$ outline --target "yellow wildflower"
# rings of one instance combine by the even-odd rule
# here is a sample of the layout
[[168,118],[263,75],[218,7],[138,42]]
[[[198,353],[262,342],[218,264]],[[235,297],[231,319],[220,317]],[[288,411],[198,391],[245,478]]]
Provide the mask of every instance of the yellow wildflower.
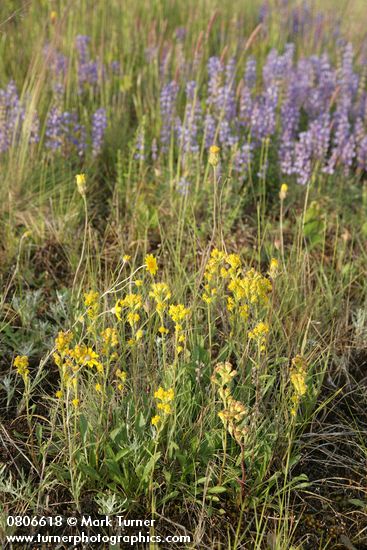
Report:
[[151,420],[151,424],[154,426],[157,426],[161,420],[161,416],[160,415],[156,415],[154,416],[153,416]]
[[78,398],[74,398],[72,401],[73,406],[76,408],[78,407],[80,402]]
[[120,304],[120,300],[118,300],[115,305],[112,309],[111,312],[116,316],[119,321],[121,321],[121,316],[122,308]]
[[306,392],[307,391],[307,387],[305,381],[305,374],[300,372],[292,372],[290,375],[290,379],[294,387],[296,392],[299,396],[303,396]]
[[131,293],[126,295],[123,299],[119,301],[121,306],[123,307],[127,307],[131,309],[136,311],[142,307],[142,295],[138,294]]
[[131,326],[132,326],[137,323],[140,319],[140,315],[138,313],[134,312],[129,312],[127,315],[127,320],[130,325]]
[[159,387],[154,393],[154,395],[155,399],[160,400],[160,401],[169,403],[170,402],[174,399],[174,392],[173,388],[171,388],[167,390],[165,390],[161,387]]
[[218,146],[214,145],[213,145],[209,148],[209,152],[208,163],[214,167],[218,165],[219,161],[219,157],[220,149]]
[[102,392],[102,387],[100,383],[96,383],[95,386],[95,390],[98,392]]
[[175,323],[178,323],[183,320],[189,315],[190,311],[187,307],[186,309],[183,304],[178,304],[176,305],[171,305],[169,308],[169,314],[172,319]]
[[132,256],[127,254],[125,255],[124,255],[122,259],[123,259],[123,263],[124,261],[125,263],[130,261],[131,257]]
[[240,268],[241,266],[241,260],[238,254],[229,254],[226,258],[227,263],[230,265],[233,270],[236,270]]
[[273,279],[277,276],[278,272],[279,264],[278,260],[276,258],[272,258],[270,262],[268,274]]
[[167,284],[163,282],[160,282],[151,284],[151,290],[148,295],[155,300],[156,304],[156,309],[159,314],[163,312],[166,309],[168,300],[171,298],[171,293],[169,288]]
[[161,410],[166,414],[170,414],[172,411],[170,404],[166,403],[158,403],[157,405],[157,409]]
[[84,294],[84,304],[87,308],[87,314],[90,319],[94,320],[97,316],[99,308],[99,293],[91,290],[87,293]]
[[63,393],[62,390],[58,390],[57,392],[56,390],[55,396],[57,399],[61,399],[63,397]]
[[269,326],[268,324],[263,322],[259,322],[253,329],[253,330],[248,332],[248,338],[256,341],[260,347],[260,351],[265,351],[265,345],[266,335],[268,334],[269,330]]
[[159,331],[162,335],[170,333],[169,332],[169,331],[166,327],[162,326],[160,326],[158,330],[158,333]]
[[29,371],[28,367],[29,365],[29,361],[27,356],[17,356],[14,360],[13,364],[16,369],[17,369],[17,373],[24,378],[27,378]]
[[145,257],[146,270],[153,276],[157,273],[158,269],[157,261],[155,257],[151,254],[150,254]]
[[102,331],[101,335],[104,342],[107,346],[116,347],[118,344],[118,333],[116,329],[108,327]]
[[87,347],[84,343],[80,345],[76,345],[73,349],[70,354],[77,362],[78,364],[82,365],[86,365],[90,367],[97,366],[101,363],[98,362],[98,355],[91,347]]
[[86,192],[86,177],[84,173],[80,174],[77,174],[76,177],[76,181],[78,192],[83,196],[85,196]]
[[292,366],[290,374],[290,380],[294,387],[297,396],[302,397],[307,391],[306,379],[307,373],[307,364],[305,360],[301,355],[298,355],[292,359]]
[[71,342],[73,338],[73,334],[70,332],[64,332],[60,331],[57,336],[55,340],[55,346],[57,350],[61,353],[68,353],[69,349],[68,347]]
[[288,189],[288,185],[284,183],[283,183],[280,188],[279,196],[280,200],[285,200],[285,199],[287,195]]

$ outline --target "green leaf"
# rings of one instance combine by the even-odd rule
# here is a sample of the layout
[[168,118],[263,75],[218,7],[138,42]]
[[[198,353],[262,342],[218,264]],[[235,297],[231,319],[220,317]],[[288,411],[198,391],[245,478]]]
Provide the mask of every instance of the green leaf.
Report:
[[216,486],[208,489],[207,493],[210,494],[220,494],[226,492],[227,490],[225,487],[221,486]]
[[78,466],[81,471],[88,477],[95,480],[99,481],[102,479],[101,478],[98,472],[93,468],[89,465],[85,463],[79,463]]
[[151,473],[154,469],[155,465],[159,459],[161,455],[161,453],[159,452],[152,455],[146,464],[143,470],[142,477],[141,475],[142,481],[147,481]]

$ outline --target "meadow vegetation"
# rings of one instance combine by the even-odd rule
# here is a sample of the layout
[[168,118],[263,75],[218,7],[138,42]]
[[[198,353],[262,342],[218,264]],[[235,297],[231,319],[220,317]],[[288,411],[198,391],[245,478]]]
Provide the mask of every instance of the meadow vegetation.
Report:
[[121,514],[131,518],[156,518],[158,533],[191,536],[187,548],[300,550],[367,547],[366,425],[367,303],[367,189],[365,178],[367,163],[367,52],[365,38],[345,23],[345,10],[363,16],[356,7],[334,1],[320,5],[289,0],[257,2],[202,0],[4,1],[0,4],[0,351],[0,482],[1,536],[18,532],[5,524],[7,515]]

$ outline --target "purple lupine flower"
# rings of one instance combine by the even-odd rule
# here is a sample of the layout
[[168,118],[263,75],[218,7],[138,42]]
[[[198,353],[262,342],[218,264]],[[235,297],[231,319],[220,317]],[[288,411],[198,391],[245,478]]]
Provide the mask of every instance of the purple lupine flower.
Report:
[[273,85],[266,89],[261,96],[257,100],[254,106],[251,118],[252,133],[256,139],[263,139],[274,134],[276,122],[276,111],[278,100],[278,91],[277,86]]
[[208,61],[208,73],[209,77],[208,86],[208,94],[207,101],[208,105],[214,109],[221,110],[223,104],[222,97],[222,83],[223,67],[221,62],[218,57],[211,57]]
[[62,114],[58,107],[52,107],[47,115],[46,124],[45,137],[46,135],[45,146],[49,149],[55,151],[61,148],[63,135],[62,134]]
[[76,47],[78,54],[79,61],[81,64],[85,64],[89,61],[90,57],[89,52],[90,37],[85,35],[77,35],[75,42],[76,42]]
[[188,100],[185,109],[184,121],[183,121],[182,125],[180,119],[176,119],[176,130],[180,147],[184,154],[191,153],[197,153],[199,150],[199,146],[197,138],[198,128],[201,121],[201,110],[200,103],[195,96],[197,85],[195,81],[189,81],[186,86],[186,93]]
[[307,131],[300,133],[299,140],[295,146],[295,151],[294,172],[297,176],[297,180],[302,186],[310,182],[312,171],[312,137],[311,132]]
[[214,144],[217,125],[215,120],[213,116],[209,113],[207,113],[204,120],[204,130],[205,146],[207,149],[212,145]]
[[239,110],[239,121],[240,125],[248,127],[250,126],[251,116],[253,108],[253,101],[250,89],[246,86],[242,86],[240,91]]
[[76,118],[74,122],[74,126],[72,132],[72,142],[76,148],[78,156],[84,156],[87,148],[87,140],[86,129],[84,125],[78,123]]
[[157,140],[154,138],[152,141],[151,150],[151,154],[153,162],[154,161],[156,161],[158,157],[158,149]]
[[98,83],[99,79],[104,77],[105,71],[104,65],[97,60],[94,61],[90,59],[89,46],[91,37],[83,35],[78,35],[76,38],[76,47],[78,54],[78,73],[79,91],[82,91],[84,84],[95,85]]
[[238,143],[238,135],[234,134],[227,119],[223,118],[219,124],[219,142],[223,148],[229,147],[230,148]]
[[244,175],[246,174],[251,163],[252,159],[252,144],[246,143],[235,153],[234,162],[234,170],[238,173]]
[[105,131],[107,127],[107,118],[106,111],[104,108],[100,108],[96,110],[92,117],[92,153],[94,157],[98,156],[102,148]]
[[163,87],[160,96],[160,104],[162,123],[161,134],[160,139],[163,151],[168,151],[168,146],[170,142],[173,124],[175,117],[175,110],[176,102],[178,91],[178,84],[174,81],[172,81]]
[[309,128],[312,138],[312,143],[313,155],[316,160],[324,161],[327,155],[329,148],[330,143],[331,127],[331,122],[329,113],[322,114],[315,120],[310,123]]
[[135,154],[134,156],[135,160],[144,161],[145,159],[145,134],[144,129],[145,128],[141,127],[137,134],[135,148]]
[[14,82],[12,80],[6,88],[0,91],[0,152],[4,152],[8,150],[12,144],[17,142],[24,121],[25,111],[20,102],[17,89]]
[[257,77],[256,74],[257,68],[257,64],[255,58],[251,57],[247,60],[245,69],[244,82],[246,87],[251,90],[255,86]]
[[287,78],[292,68],[294,51],[294,44],[286,44],[284,55],[279,55],[275,48],[270,51],[263,67],[263,80],[265,87],[269,87],[274,84]]
[[236,66],[236,60],[232,57],[226,65],[225,70],[225,82],[222,94],[224,102],[222,106],[222,110],[227,120],[232,121],[236,116],[235,84]]
[[176,188],[179,194],[185,196],[188,194],[190,187],[190,183],[184,176],[177,181]]

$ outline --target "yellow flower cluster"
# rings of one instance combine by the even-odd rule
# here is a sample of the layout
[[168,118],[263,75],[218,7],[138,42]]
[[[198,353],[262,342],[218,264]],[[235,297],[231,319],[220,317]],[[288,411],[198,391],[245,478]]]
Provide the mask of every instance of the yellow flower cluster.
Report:
[[265,345],[266,337],[269,331],[269,326],[268,324],[261,321],[252,330],[248,332],[248,338],[251,339],[255,340],[259,346],[260,350],[263,351],[265,350]]
[[70,332],[66,332],[60,331],[57,336],[55,340],[55,346],[56,350],[63,354],[67,354],[69,351],[69,346],[73,338],[73,334]]
[[29,372],[28,365],[29,367],[29,361],[27,356],[16,356],[13,363],[13,366],[17,369],[17,373],[25,380],[27,379]]
[[[240,257],[236,254],[229,254],[214,248],[207,263],[204,275],[205,282],[203,296],[203,300],[208,304],[212,304],[216,298],[225,298],[227,303],[227,309],[230,313],[230,320],[235,325],[239,319],[245,322],[251,318],[252,323],[258,323],[248,334],[249,338],[257,340],[260,344],[260,349],[264,349],[265,337],[268,331],[267,323],[259,322],[259,316],[261,309],[269,304],[269,296],[272,290],[272,284],[270,280],[252,268],[244,272]],[[269,265],[269,274],[274,278],[278,267],[278,261],[274,258]]]
[[307,374],[307,363],[305,359],[300,355],[298,355],[292,359],[292,365],[290,373],[290,380],[293,386],[294,391],[294,395],[292,396],[293,408],[291,409],[291,413],[294,417],[296,414],[298,405],[302,397],[306,394],[307,390],[306,380]]
[[165,390],[160,386],[154,393],[154,397],[157,403],[156,405],[159,412],[158,414],[152,417],[151,422],[152,425],[156,426],[165,420],[167,416],[172,413],[172,408],[170,403],[174,400],[174,392],[173,388]]
[[[229,311],[233,310],[236,302],[240,305],[263,305],[268,303],[270,293],[272,289],[272,285],[270,281],[252,268],[242,275],[242,265],[240,257],[236,254],[227,254],[214,248],[207,263],[204,275],[206,282],[204,289],[203,300],[208,303],[212,302],[214,297],[218,294],[218,286],[227,281],[227,290],[231,293],[227,298],[227,307]],[[247,309],[245,307],[243,313],[248,314]]]
[[127,376],[126,372],[122,371],[119,369],[117,369],[116,374],[117,384],[117,388],[119,391],[123,391],[124,389]]
[[151,290],[148,295],[155,300],[156,304],[156,310],[160,315],[166,310],[168,306],[168,302],[171,297],[171,293],[169,288],[167,284],[163,282],[160,282],[151,284]]
[[268,303],[270,293],[272,289],[272,285],[270,281],[252,268],[246,272],[244,276],[239,275],[231,279],[227,289],[231,291],[234,298],[238,303],[244,300],[248,303],[253,305],[256,304],[263,305]]
[[175,324],[175,347],[177,355],[181,353],[184,349],[183,345],[185,342],[185,337],[183,333],[182,334],[183,328],[182,323],[190,313],[190,309],[185,307],[183,304],[179,304],[175,305],[172,304],[169,308],[169,315]]
[[117,301],[112,311],[120,322],[122,319],[122,310],[126,308],[126,320],[130,326],[132,330],[132,337],[128,340],[128,344],[131,346],[135,345],[143,336],[143,330],[137,328],[137,324],[140,320],[140,315],[139,311],[143,305],[143,300],[141,294],[129,293],[124,298]]
[[178,328],[178,329],[175,330],[180,330],[181,328],[180,323],[189,315],[190,311],[190,309],[185,307],[183,304],[179,304],[175,305],[172,304],[169,308],[169,315]]
[[97,318],[99,310],[99,299],[100,297],[98,292],[92,290],[84,294],[84,304],[87,308],[87,313],[88,317],[92,320],[94,320]]
[[248,412],[245,406],[241,402],[234,399],[231,393],[231,385],[238,372],[233,369],[231,363],[226,362],[224,363],[218,363],[215,368],[211,379],[214,384],[218,386],[218,392],[223,404],[223,409],[218,413],[218,417],[222,420],[223,424],[233,438],[241,445],[247,433],[247,427],[244,423],[245,417],[248,416]]
[[[79,407],[79,400],[77,395],[78,377],[78,373],[80,369],[86,366],[92,368],[96,368],[97,374],[101,377],[104,373],[104,367],[100,360],[99,354],[91,347],[83,343],[72,346],[73,332],[59,332],[55,340],[55,345],[56,351],[53,355],[54,360],[60,371],[60,389],[56,392],[56,396],[59,400],[63,397],[65,388],[69,388],[72,392],[74,396],[72,403],[75,407]],[[95,386],[97,391],[103,390],[99,381]]]
[[102,350],[105,354],[108,349],[109,348],[113,348],[117,346],[118,344],[118,333],[115,327],[108,327],[102,331],[101,335],[105,346]]

